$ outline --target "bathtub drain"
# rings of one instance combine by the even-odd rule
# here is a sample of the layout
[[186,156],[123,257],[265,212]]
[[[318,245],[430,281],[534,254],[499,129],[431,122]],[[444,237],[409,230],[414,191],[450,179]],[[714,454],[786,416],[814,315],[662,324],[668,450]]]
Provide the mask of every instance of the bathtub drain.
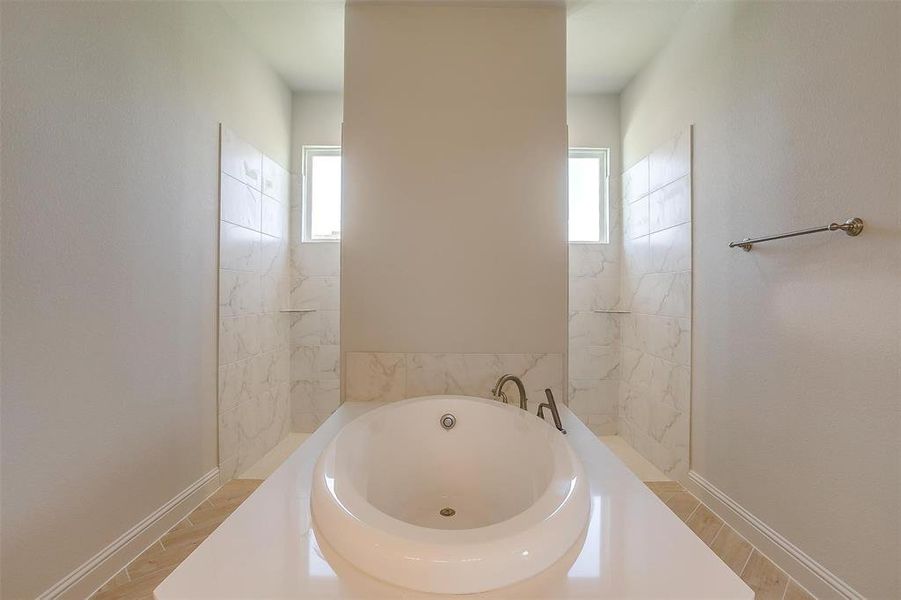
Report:
[[453,509],[449,507],[445,507],[439,511],[441,516],[448,517],[454,516],[456,511]]

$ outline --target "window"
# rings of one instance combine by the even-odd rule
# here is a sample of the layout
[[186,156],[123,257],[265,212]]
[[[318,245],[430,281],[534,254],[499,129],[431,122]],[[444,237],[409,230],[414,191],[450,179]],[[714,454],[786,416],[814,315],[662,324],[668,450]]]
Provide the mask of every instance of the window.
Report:
[[303,146],[304,179],[303,202],[304,215],[303,220],[303,242],[327,241],[336,241],[340,239],[341,219],[341,148],[334,146]]
[[584,148],[571,148],[569,152],[568,170],[569,242],[608,243],[608,153],[606,149]]

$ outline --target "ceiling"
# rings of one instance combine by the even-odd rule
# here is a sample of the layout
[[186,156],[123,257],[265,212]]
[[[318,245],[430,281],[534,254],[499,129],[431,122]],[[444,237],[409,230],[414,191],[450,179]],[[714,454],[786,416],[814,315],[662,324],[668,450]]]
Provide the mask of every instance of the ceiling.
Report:
[[262,56],[282,77],[288,86],[294,90],[338,91],[343,88],[344,3],[337,1],[320,1],[300,0],[296,1],[253,1],[219,2],[226,12]]
[[[567,4],[567,70],[568,90],[572,93],[614,93],[620,91],[665,43],[692,2],[687,0],[570,0]],[[337,0],[264,1],[220,1],[221,6],[251,43],[293,90],[338,91],[343,87],[344,2]]]
[[648,0],[625,1],[590,0],[569,4],[567,23],[567,85],[569,93],[615,93],[622,90],[665,44],[692,2],[673,0],[654,1]]

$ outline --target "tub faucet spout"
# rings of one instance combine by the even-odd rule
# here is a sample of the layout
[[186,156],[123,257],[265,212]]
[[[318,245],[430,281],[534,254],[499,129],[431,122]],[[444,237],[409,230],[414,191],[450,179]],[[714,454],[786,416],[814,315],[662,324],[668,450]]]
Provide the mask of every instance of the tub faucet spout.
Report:
[[554,424],[557,429],[565,435],[567,431],[563,428],[562,423],[552,392],[549,388],[545,388],[545,392],[548,402],[539,404],[537,415],[538,417],[543,419],[544,417],[543,413],[545,408],[548,408],[551,412]]
[[507,397],[502,388],[507,382],[512,381],[518,389],[520,400],[520,408],[524,410],[528,411],[528,401],[523,382],[517,376],[510,374],[505,374],[499,378],[496,385],[491,391],[493,398],[508,404]]

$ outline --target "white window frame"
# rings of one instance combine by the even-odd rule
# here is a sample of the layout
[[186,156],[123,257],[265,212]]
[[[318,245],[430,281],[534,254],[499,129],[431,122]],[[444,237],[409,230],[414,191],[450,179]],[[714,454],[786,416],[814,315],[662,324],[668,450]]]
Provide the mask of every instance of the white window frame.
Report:
[[340,235],[327,238],[313,238],[311,230],[312,220],[312,177],[307,175],[312,173],[312,159],[317,156],[341,156],[341,146],[313,145],[303,145],[302,150],[303,167],[302,174],[303,183],[302,220],[302,243],[329,243],[340,242]]
[[[567,158],[600,158],[599,164],[602,171],[600,178],[601,186],[599,193],[599,200],[601,204],[599,212],[599,234],[601,239],[594,241],[569,241],[570,244],[610,244],[609,219],[609,148],[570,147]],[[567,214],[569,219],[569,197],[567,192]],[[569,225],[567,221],[567,238],[569,234]],[[567,187],[569,183],[568,168],[567,170]]]

